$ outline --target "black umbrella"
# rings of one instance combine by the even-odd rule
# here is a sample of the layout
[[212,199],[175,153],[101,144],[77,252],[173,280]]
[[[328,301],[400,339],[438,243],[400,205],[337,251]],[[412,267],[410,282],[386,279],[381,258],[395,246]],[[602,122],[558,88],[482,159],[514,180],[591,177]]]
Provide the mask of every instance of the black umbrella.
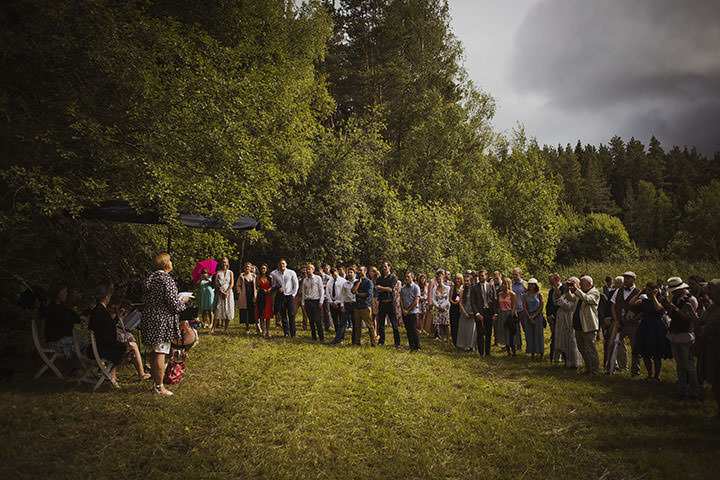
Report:
[[[148,210],[138,213],[127,201],[119,199],[102,202],[95,206],[88,206],[80,212],[80,218],[126,223],[153,224],[166,224],[162,221],[158,212],[152,210]],[[177,219],[179,223],[192,228],[215,229],[221,228],[222,224],[215,219],[209,218],[202,215],[181,212]],[[258,221],[250,217],[242,216],[231,225],[232,230],[244,231],[256,229],[259,225]],[[168,229],[168,253],[170,250],[170,233]]]

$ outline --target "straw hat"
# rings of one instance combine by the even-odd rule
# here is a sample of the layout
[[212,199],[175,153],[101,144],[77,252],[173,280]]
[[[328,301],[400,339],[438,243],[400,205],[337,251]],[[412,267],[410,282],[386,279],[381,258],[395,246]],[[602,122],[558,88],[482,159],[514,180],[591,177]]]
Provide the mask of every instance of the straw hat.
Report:
[[534,278],[530,278],[526,283],[525,281],[525,286],[526,290],[528,288],[530,284],[536,284],[538,287],[538,291],[541,287],[541,284],[533,277]]
[[689,288],[689,286],[682,281],[681,277],[670,277],[667,281],[667,289],[668,293],[672,293],[677,290]]

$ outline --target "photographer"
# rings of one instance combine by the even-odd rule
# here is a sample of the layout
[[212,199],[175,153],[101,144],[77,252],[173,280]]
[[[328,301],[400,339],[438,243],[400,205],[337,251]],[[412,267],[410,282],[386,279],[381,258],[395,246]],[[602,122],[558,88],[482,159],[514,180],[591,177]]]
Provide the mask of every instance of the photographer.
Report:
[[662,295],[657,284],[650,281],[633,304],[641,306],[643,318],[638,329],[633,350],[643,359],[648,375],[647,380],[660,381],[660,373],[662,365],[662,358],[670,358],[669,346],[666,338],[667,332],[667,326],[664,316],[664,308],[660,302],[667,301]]
[[599,329],[598,308],[600,300],[600,292],[593,285],[593,279],[587,275],[583,275],[579,281],[579,289],[574,281],[567,284],[565,297],[576,299],[577,303],[573,316],[573,327],[575,331],[576,342],[586,367],[586,374],[599,375],[599,358],[595,343],[596,336]]
[[680,277],[670,277],[667,282],[668,292],[671,296],[670,300],[663,300],[662,303],[665,310],[671,318],[668,337],[671,343],[673,357],[675,358],[677,368],[679,396],[683,398],[688,397],[697,401],[699,397],[698,379],[691,350],[692,346],[695,341],[694,322],[697,317],[697,299],[689,291],[688,285],[684,283]]
[[719,409],[717,418],[720,418],[720,279],[713,279],[704,286],[710,302],[708,308],[697,321],[699,354],[698,359],[698,371],[701,379],[710,383]]

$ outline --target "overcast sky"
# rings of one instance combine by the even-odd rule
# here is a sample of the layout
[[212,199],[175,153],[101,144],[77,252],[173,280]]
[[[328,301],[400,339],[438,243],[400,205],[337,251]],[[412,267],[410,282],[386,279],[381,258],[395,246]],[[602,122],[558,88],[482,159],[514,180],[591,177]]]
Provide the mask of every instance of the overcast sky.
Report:
[[466,68],[476,85],[494,96],[497,102],[496,127],[501,130],[511,129],[518,122],[524,124],[528,135],[535,136],[541,144],[592,143],[607,143],[615,133],[626,140],[633,136],[647,144],[653,133],[660,139],[666,151],[673,145],[696,145],[700,151],[710,155],[720,150],[720,0],[450,0],[453,32],[463,42],[466,54]]

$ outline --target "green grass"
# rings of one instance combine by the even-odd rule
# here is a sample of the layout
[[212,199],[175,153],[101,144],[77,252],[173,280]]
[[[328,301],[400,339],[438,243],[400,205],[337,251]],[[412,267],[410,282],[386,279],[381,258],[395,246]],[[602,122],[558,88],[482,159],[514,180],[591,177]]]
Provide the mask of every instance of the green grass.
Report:
[[261,339],[235,326],[228,335],[201,336],[201,342],[190,354],[186,376],[171,399],[150,394],[150,384],[136,381],[129,366],[121,368],[122,391],[103,387],[97,392],[46,376],[37,382],[30,381],[39,361],[29,362],[0,393],[0,478],[503,478],[513,479],[712,478],[720,464],[717,454],[720,423],[711,418],[717,411],[712,401],[692,404],[675,400],[673,361],[664,362],[663,383],[655,384],[622,376],[590,378],[548,363],[533,361],[523,355],[511,360],[497,351],[488,360],[448,348],[423,336],[419,354],[387,347],[331,347],[310,342],[309,332],[300,330],[298,339]]

